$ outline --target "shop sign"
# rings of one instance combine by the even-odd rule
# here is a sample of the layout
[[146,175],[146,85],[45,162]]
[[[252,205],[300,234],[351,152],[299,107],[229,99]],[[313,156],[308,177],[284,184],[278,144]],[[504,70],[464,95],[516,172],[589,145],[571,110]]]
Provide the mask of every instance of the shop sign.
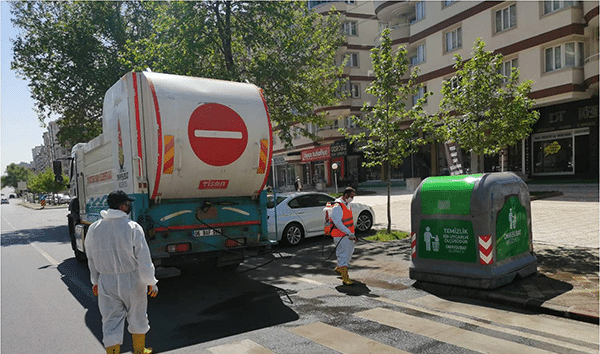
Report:
[[472,223],[465,220],[422,220],[420,226],[418,241],[418,258],[456,261],[470,263],[475,263],[477,259],[475,240]]
[[462,175],[463,173],[462,159],[459,148],[458,149],[458,144],[449,142],[444,143],[446,158],[450,173],[451,176],[458,175]]
[[348,145],[347,141],[343,140],[345,141],[340,141],[336,142],[331,145],[331,157],[338,157],[347,156],[348,152]]
[[308,162],[313,161],[326,160],[331,157],[331,147],[329,145],[311,149],[302,151],[301,155],[302,159],[302,162]]
[[597,103],[592,100],[585,100],[556,105],[539,109],[540,114],[540,118],[535,127],[535,132],[540,133],[558,130],[573,129],[598,125],[599,107]]
[[517,255],[528,252],[530,248],[527,218],[527,211],[521,204],[518,197],[514,196],[509,198],[498,215],[496,224],[497,246],[496,248],[498,261]]

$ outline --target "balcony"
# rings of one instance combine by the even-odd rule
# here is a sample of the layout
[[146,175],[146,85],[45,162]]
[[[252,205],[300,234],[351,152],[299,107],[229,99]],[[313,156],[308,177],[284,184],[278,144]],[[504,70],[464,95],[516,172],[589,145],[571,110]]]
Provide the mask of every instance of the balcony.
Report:
[[599,84],[598,85],[599,65],[599,53],[596,53],[585,59],[584,66],[584,78],[585,82],[589,85],[588,89],[594,89],[597,93]]
[[391,21],[406,15],[408,13],[412,12],[413,16],[415,11],[415,7],[414,2],[408,1],[372,1],[375,9],[375,13],[379,20],[384,21]]

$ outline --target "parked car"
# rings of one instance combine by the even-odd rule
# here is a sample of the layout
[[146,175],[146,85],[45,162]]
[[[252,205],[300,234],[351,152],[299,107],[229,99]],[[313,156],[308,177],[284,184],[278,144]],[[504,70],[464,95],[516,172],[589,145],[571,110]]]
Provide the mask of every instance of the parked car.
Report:
[[5,197],[3,196],[1,199],[1,204],[9,204],[9,200]]
[[[269,238],[274,239],[288,245],[297,245],[306,237],[311,237],[323,235],[324,231],[324,208],[328,202],[334,202],[335,198],[327,194],[318,192],[300,192],[296,193],[285,193],[277,195],[277,202],[276,209],[273,195],[269,195],[267,210]],[[371,229],[374,223],[374,214],[373,210],[370,206],[359,203],[351,203],[354,218],[355,230],[358,232],[365,232]],[[275,229],[275,208],[277,211],[277,235]]]
[[58,201],[59,199],[59,204],[66,204],[70,202],[71,198],[70,196],[65,194],[66,195],[61,194],[57,195],[59,196]]

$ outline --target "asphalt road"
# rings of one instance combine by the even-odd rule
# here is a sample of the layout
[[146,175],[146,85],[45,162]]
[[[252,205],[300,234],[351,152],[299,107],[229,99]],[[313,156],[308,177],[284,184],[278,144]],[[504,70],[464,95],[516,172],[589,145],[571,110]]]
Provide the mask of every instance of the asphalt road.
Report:
[[[147,343],[160,353],[362,353],[475,353],[483,351],[502,353],[598,353],[598,327],[561,318],[514,311],[506,308],[484,306],[477,303],[457,303],[434,297],[423,291],[401,283],[381,287],[358,282],[354,287],[343,286],[332,270],[334,262],[323,257],[332,247],[326,243],[323,253],[321,238],[314,238],[294,248],[276,248],[277,260],[257,269],[252,268],[269,260],[253,258],[233,273],[191,272],[160,280],[158,297],[149,301],[150,330]],[[2,353],[103,353],[100,317],[91,289],[87,267],[74,259],[67,235],[65,209],[32,210],[13,204],[1,206],[2,324]],[[122,353],[131,352],[131,339],[126,335]],[[370,254],[360,254],[361,267],[368,267]]]

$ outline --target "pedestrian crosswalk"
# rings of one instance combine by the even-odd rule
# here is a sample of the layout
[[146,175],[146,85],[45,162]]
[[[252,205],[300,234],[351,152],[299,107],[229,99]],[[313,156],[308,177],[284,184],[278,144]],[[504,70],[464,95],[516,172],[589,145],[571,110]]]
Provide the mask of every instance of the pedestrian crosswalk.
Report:
[[[417,342],[428,341],[434,347],[439,344],[449,345],[466,352],[508,354],[520,353],[535,354],[558,353],[562,354],[599,353],[599,337],[598,326],[560,318],[527,314],[521,314],[501,309],[450,301],[429,295],[405,302],[400,302],[380,297],[372,298],[382,304],[367,310],[357,311],[351,315],[353,321],[366,321],[372,325],[385,327],[386,336],[396,331],[396,338],[411,336],[418,338]],[[348,328],[354,327],[341,328],[331,323],[316,322],[308,324],[287,328],[288,332],[321,346],[324,352],[334,352],[347,354],[386,353],[395,354],[418,353],[423,349],[400,341],[388,340],[382,343],[363,333],[356,333]],[[227,353],[242,354],[251,353],[262,354],[275,353],[266,347],[249,339],[207,349],[214,354]]]

